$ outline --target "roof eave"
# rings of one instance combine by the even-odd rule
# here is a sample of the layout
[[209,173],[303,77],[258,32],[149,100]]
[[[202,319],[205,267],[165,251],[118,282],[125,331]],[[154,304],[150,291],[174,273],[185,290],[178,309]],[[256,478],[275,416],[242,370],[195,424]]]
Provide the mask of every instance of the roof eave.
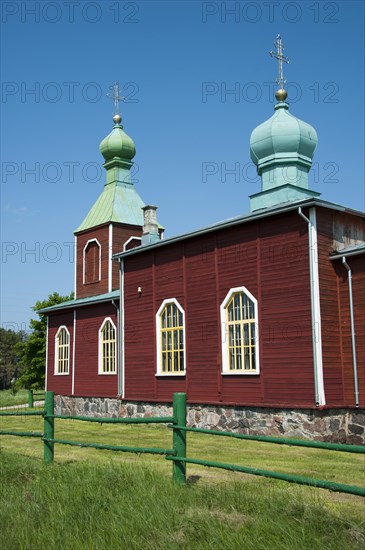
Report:
[[335,254],[330,256],[330,260],[334,260],[351,257],[363,254],[365,254],[365,246],[364,248],[356,250],[348,251],[344,250],[343,252],[339,251]]
[[333,203],[328,202],[321,199],[316,199],[311,198],[264,209],[238,217],[229,219],[197,230],[159,241],[150,244],[137,247],[131,250],[115,254],[112,257],[113,260],[118,261],[126,257],[154,249],[201,235],[213,232],[217,230],[257,220],[295,210],[300,206],[307,206],[305,207],[316,206],[322,207],[343,212],[347,211],[356,215],[365,216],[365,213],[358,211]]
[[90,297],[90,300],[86,299],[78,299],[71,301],[64,302],[59,304],[38,310],[37,309],[37,313],[44,314],[48,314],[60,311],[61,310],[72,310],[77,308],[90,306],[107,302],[111,302],[115,300],[119,300],[119,290],[108,293],[110,295],[101,295],[93,297]]

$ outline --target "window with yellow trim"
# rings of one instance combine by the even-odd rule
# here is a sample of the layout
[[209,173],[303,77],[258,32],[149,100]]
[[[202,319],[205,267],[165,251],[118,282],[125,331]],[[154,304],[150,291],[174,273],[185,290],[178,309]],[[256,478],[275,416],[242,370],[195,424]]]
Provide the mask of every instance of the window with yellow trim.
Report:
[[185,351],[184,322],[184,311],[175,299],[164,301],[157,314],[157,350],[158,354],[157,361],[158,366],[157,370],[157,374],[166,375],[180,375],[185,373]]
[[258,336],[257,329],[258,325],[257,312],[257,300],[243,287],[235,289],[231,289],[222,305],[221,311],[222,321],[222,337],[223,373],[231,373],[258,374],[259,370],[258,351]]
[[58,330],[55,339],[55,374],[64,375],[69,375],[70,350],[70,336],[69,332],[65,326],[61,326]]
[[99,331],[99,374],[116,374],[116,328],[114,324],[110,318],[106,318]]

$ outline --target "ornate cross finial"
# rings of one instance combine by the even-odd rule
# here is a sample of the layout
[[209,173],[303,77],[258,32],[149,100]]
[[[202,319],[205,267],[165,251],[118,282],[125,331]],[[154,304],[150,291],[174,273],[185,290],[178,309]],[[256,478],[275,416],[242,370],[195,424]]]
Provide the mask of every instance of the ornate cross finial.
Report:
[[119,111],[119,102],[125,100],[125,97],[119,95],[119,83],[116,81],[113,85],[108,88],[111,90],[107,95],[107,97],[108,97],[114,101],[114,115],[113,120],[116,121],[115,118],[120,119],[119,121],[120,123],[121,119]]
[[282,43],[282,39],[280,34],[278,34],[277,38],[274,44],[278,50],[276,52],[272,51],[269,52],[270,56],[278,60],[278,77],[276,81],[280,90],[284,90],[284,85],[285,87],[286,80],[283,75],[283,62],[288,63],[290,62],[289,58],[283,55],[284,48]]

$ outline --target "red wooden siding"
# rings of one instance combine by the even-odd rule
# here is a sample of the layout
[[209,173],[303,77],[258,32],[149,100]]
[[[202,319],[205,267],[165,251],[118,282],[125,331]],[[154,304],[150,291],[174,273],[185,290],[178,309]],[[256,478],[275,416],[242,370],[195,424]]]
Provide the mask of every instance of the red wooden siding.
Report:
[[[109,302],[97,305],[80,308],[76,311],[76,330],[75,367],[73,363],[73,343],[74,339],[73,322],[74,315],[73,311],[50,315],[49,320],[48,361],[48,379],[47,388],[57,394],[66,395],[72,395],[72,370],[75,368],[75,379],[74,396],[116,397],[118,389],[117,374],[98,374],[98,356],[99,330],[105,318],[110,317],[117,328],[117,315],[115,307]],[[62,324],[66,325],[70,333],[70,375],[54,376],[55,334]]]
[[[128,226],[120,224],[113,224],[113,236],[112,253],[115,254],[119,252],[123,251],[123,247],[124,243],[128,241],[131,236],[141,237],[142,233],[142,228],[139,226]],[[119,289],[119,266],[118,262],[112,261],[112,290],[116,290]],[[137,244],[135,242],[134,246]]]
[[[340,260],[330,261],[329,254],[339,245],[334,241],[341,233],[346,240],[350,226],[353,234],[359,235],[365,231],[364,221],[357,217],[341,214],[331,210],[323,209],[317,209],[317,223],[318,227],[320,294],[322,326],[322,339],[324,379],[327,405],[336,406],[354,406],[354,383],[352,358],[348,279],[347,271]],[[357,356],[361,403],[364,407],[365,395],[364,381],[365,359],[364,347],[365,339],[365,256],[348,257],[348,262],[353,272],[353,292]],[[339,232],[340,226],[344,228]]]
[[[353,284],[354,310],[354,317],[356,337],[356,344],[357,364],[360,406],[365,408],[365,258],[364,255],[347,259],[352,270]],[[352,387],[344,389],[347,391],[352,392]],[[350,401],[350,395],[346,398]]]
[[310,302],[310,287],[308,245],[308,226],[295,212],[277,220],[273,219],[269,223],[261,224],[260,239],[260,317],[262,339],[261,343],[263,396],[265,404],[286,406],[291,405],[310,406],[314,404],[314,391],[311,309]]
[[[66,395],[71,395],[72,387],[72,373],[74,367],[72,353],[74,336],[73,325],[73,311],[65,313],[61,313],[49,316],[48,327],[48,346],[47,369],[47,390],[53,391],[57,394]],[[65,325],[70,334],[69,361],[69,375],[55,375],[55,338],[58,330],[61,325]]]
[[[347,271],[339,259],[333,266],[338,277],[338,306],[340,314],[340,323],[338,335],[339,347],[341,352],[338,359],[341,363],[343,396],[344,405],[352,407],[355,405],[353,363],[350,314],[348,279],[348,275]],[[356,352],[359,395],[360,407],[365,408],[365,258],[362,256],[355,256],[347,259],[349,265],[352,271],[353,303],[354,309],[354,318],[356,338]]]
[[[108,225],[86,231],[77,235],[77,244],[76,259],[77,263],[76,268],[76,297],[81,298],[106,293],[108,292],[108,275],[109,253],[109,230]],[[101,279],[95,282],[84,284],[83,277],[83,252],[87,242],[92,239],[97,239],[101,247]]]
[[[109,223],[77,234],[77,244],[76,259],[77,263],[76,286],[76,298],[82,298],[107,293],[109,290],[109,259],[110,255],[109,244]],[[84,282],[83,277],[83,252],[87,242],[92,239],[97,239],[101,246],[101,279],[94,282]],[[138,226],[133,226],[113,223],[112,244],[112,254],[115,254],[123,250],[123,244],[132,236],[141,236],[142,232],[142,228]],[[112,261],[112,290],[119,289],[119,271],[117,262]]]
[[[314,406],[314,396],[307,226],[296,212],[275,218],[240,225],[197,237],[125,259],[125,308],[126,330],[125,337],[126,399],[169,401],[173,391],[187,391],[189,402],[279,406]],[[221,375],[221,346],[220,307],[230,288],[244,285],[258,300],[260,334],[260,375]],[[176,297],[185,311],[187,371],[184,378],[156,377],[155,315],[163,300]],[[141,296],[136,290],[142,288]]]
[[[155,312],[153,295],[154,287],[152,283],[153,271],[153,253],[147,253],[142,256],[131,257],[128,262],[138,270],[136,273],[137,277],[125,278],[125,290],[130,308],[125,309],[125,354],[128,365],[125,377],[126,391],[130,399],[157,399],[155,383],[155,345],[154,334]],[[138,294],[138,287],[142,288],[142,293]],[[129,315],[129,309],[133,310],[133,314]]]
[[[186,391],[190,402],[275,407],[314,407],[314,392],[308,246],[308,226],[296,211],[283,215],[250,222],[181,241],[125,258],[125,398],[131,400],[169,402],[174,391]],[[318,261],[322,326],[323,365],[326,406],[331,407],[354,407],[354,386],[347,272],[340,260],[331,261],[329,256],[340,243],[345,246],[365,234],[365,223],[360,217],[316,207],[318,231]],[[260,375],[222,375],[222,356],[220,306],[231,288],[245,286],[258,302]],[[117,311],[111,302],[77,309],[74,396],[117,397],[117,375],[98,375],[98,332],[105,318],[110,317],[117,326]],[[186,376],[156,376],[156,313],[164,300],[174,297],[185,311]],[[78,297],[108,292],[109,226],[105,225],[78,235]],[[72,385],[74,328],[72,311],[49,315],[48,389],[64,395],[72,395]],[[353,275],[353,290],[360,407],[365,401],[365,256],[348,257]],[[96,237],[102,246],[102,281],[83,286],[82,252],[87,241]],[[62,324],[70,331],[70,375],[54,376],[55,334]],[[113,252],[120,250],[132,234],[140,235],[142,229],[113,224]],[[113,264],[113,289],[119,288],[118,263]]]
[[81,396],[116,397],[118,391],[117,374],[98,374],[98,356],[99,330],[105,318],[110,317],[117,328],[117,313],[115,307],[110,303],[103,304],[80,308],[77,312],[76,331],[75,384],[74,395]]

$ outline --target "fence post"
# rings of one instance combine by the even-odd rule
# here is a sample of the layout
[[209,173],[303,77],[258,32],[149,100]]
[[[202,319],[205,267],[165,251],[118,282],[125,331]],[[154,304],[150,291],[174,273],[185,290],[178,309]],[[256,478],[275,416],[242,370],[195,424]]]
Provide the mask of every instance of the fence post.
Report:
[[[179,392],[173,394],[173,415],[174,419],[173,424],[174,424],[173,433],[173,450],[175,451],[175,455],[186,459],[186,431],[178,429],[175,426],[179,426],[186,427],[186,394]],[[179,461],[173,461],[173,480],[182,483],[186,483],[186,463]]]
[[28,392],[28,406],[29,408],[33,408],[34,404],[33,395],[33,390],[29,389]]
[[[54,392],[48,390],[45,394],[44,419],[44,438],[49,439],[54,439],[54,417],[53,419],[54,411]],[[45,464],[49,464],[53,462],[54,454],[54,442],[44,441],[44,460]]]

